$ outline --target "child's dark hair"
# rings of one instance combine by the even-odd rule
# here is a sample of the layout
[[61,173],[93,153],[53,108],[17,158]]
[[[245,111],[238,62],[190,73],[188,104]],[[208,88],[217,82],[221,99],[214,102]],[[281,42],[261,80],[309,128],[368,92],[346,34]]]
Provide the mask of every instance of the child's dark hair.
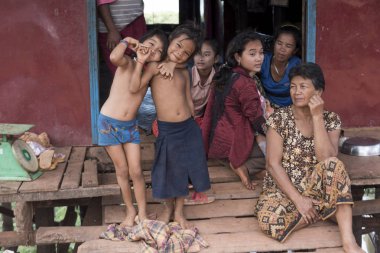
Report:
[[295,50],[299,52],[302,46],[302,36],[301,32],[299,28],[293,25],[283,25],[277,29],[274,35],[274,42],[276,42],[276,41],[281,34],[288,34],[292,35],[295,41],[296,45]]
[[[210,46],[215,54],[215,56],[219,55],[220,53],[220,48],[218,42],[214,39],[204,39],[201,44],[201,45],[206,44]],[[201,50],[200,48],[199,51]]]
[[308,63],[304,63],[297,65],[290,70],[289,75],[289,80],[291,80],[295,77],[299,76],[305,79],[308,79],[312,81],[313,85],[316,90],[324,90],[325,88],[325,81],[324,77],[323,72],[319,65],[315,63],[307,62]]
[[245,48],[247,43],[251,41],[260,41],[263,45],[262,37],[257,33],[253,31],[249,30],[248,31],[242,32],[237,35],[232,39],[228,45],[226,52],[226,57],[225,55],[226,62],[214,76],[214,82],[217,89],[223,89],[228,80],[232,74],[232,68],[238,66],[238,62],[235,58],[235,54],[241,55]]
[[160,59],[160,61],[162,61],[166,58],[168,46],[169,42],[167,37],[164,31],[160,29],[156,28],[151,30],[150,30],[143,35],[140,39],[139,42],[142,43],[146,40],[155,36],[156,36],[162,41],[163,45],[162,53]]
[[199,51],[201,39],[201,31],[191,23],[188,23],[177,26],[174,30],[173,30],[169,36],[169,40],[170,42],[174,39],[179,37],[184,34],[185,35],[188,37],[186,38],[194,42],[195,48],[193,54],[188,58],[191,58],[195,53]]

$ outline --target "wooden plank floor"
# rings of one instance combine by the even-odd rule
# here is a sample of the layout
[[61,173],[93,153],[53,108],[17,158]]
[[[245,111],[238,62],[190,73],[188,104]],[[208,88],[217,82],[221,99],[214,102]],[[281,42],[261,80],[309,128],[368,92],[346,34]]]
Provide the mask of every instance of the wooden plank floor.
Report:
[[[207,194],[216,198],[215,202],[205,205],[185,206],[185,215],[199,230],[201,234],[210,245],[208,249],[202,249],[201,252],[256,252],[298,250],[321,252],[343,252],[338,227],[334,224],[327,222],[319,222],[311,227],[294,233],[285,243],[281,244],[266,236],[261,232],[256,219],[253,215],[254,208],[258,197],[261,191],[261,181],[257,181],[258,185],[254,191],[247,190],[240,182],[239,178],[228,168],[215,161],[209,161],[209,171],[212,187]],[[95,252],[103,252],[111,247],[113,252],[135,252],[139,250],[138,243],[126,242],[113,242],[105,240],[88,240],[91,236],[87,233],[85,242],[79,248],[79,253]],[[103,224],[118,223],[122,221],[126,215],[120,194],[113,196],[106,196],[102,197],[103,213]],[[148,213],[159,215],[162,210],[162,206],[158,200],[153,199],[151,189],[147,189]],[[99,175],[100,184],[116,184],[116,179],[114,173],[106,173]],[[144,169],[144,175],[147,183],[151,182],[149,167]],[[95,238],[106,226],[93,228],[92,232]],[[143,150],[153,152],[147,142]],[[103,157],[102,151],[98,149],[90,152],[99,154]],[[67,233],[61,230],[59,237],[64,238]],[[109,163],[104,157],[100,162]],[[149,161],[143,161],[143,164],[149,164]],[[71,232],[73,236],[79,232]],[[145,157],[152,157],[149,153]],[[102,165],[106,167],[110,165]]]
[[[36,244],[79,242],[85,242],[79,248],[79,252],[83,253],[92,252],[104,252],[111,248],[113,252],[138,252],[138,244],[129,242],[113,242],[97,239],[100,232],[106,230],[106,224],[121,222],[125,216],[125,209],[123,205],[112,162],[103,147],[67,147],[59,150],[67,155],[65,162],[60,164],[56,170],[45,172],[39,179],[32,182],[1,182],[0,187],[0,202],[27,201],[37,201],[40,205],[43,201],[58,200],[67,200],[96,197],[102,197],[103,226],[75,227],[40,227],[36,233]],[[290,249],[300,252],[316,252],[320,253],[335,252],[342,252],[339,231],[336,225],[329,223],[318,223],[311,227],[296,232],[282,245],[264,235],[260,230],[253,214],[254,207],[261,190],[260,180],[255,191],[250,191],[244,188],[239,179],[230,169],[225,167],[215,160],[210,160],[208,164],[212,187],[206,194],[216,197],[216,201],[210,204],[185,207],[185,215],[198,227],[201,234],[211,246],[201,252],[246,252],[282,251]],[[151,182],[150,172],[154,151],[153,137],[143,138],[142,146],[144,175],[147,183]],[[358,161],[350,156],[341,155],[343,161],[351,168],[353,164],[361,170],[370,168],[367,166],[379,166],[380,162],[377,157],[363,165],[363,161]],[[367,183],[371,180],[377,185],[380,178],[378,171],[368,170],[372,177],[358,177],[359,172],[353,170],[349,173],[355,176],[352,181],[359,184]],[[158,200],[153,199],[151,189],[147,188],[148,212],[158,214],[162,211],[162,207]],[[372,203],[367,203],[355,205],[354,214],[368,213],[374,210]],[[11,241],[17,238],[8,234]],[[377,205],[378,201],[372,201]]]

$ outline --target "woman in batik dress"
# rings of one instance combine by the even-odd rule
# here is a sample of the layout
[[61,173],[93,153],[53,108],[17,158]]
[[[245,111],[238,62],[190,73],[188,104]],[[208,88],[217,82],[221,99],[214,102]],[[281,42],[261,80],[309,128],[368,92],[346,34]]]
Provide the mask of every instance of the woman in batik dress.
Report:
[[291,81],[290,90],[293,105],[281,108],[273,113],[268,119],[267,144],[267,174],[264,180],[263,189],[256,206],[256,212],[260,227],[264,232],[282,243],[293,231],[314,223],[321,219],[325,220],[335,215],[340,230],[344,251],[349,252],[363,252],[356,243],[352,230],[352,206],[353,202],[350,187],[350,180],[342,162],[337,159],[339,138],[341,126],[339,115],[324,110],[324,103],[321,97],[325,85],[322,70],[316,63],[304,63],[293,68],[289,75]]

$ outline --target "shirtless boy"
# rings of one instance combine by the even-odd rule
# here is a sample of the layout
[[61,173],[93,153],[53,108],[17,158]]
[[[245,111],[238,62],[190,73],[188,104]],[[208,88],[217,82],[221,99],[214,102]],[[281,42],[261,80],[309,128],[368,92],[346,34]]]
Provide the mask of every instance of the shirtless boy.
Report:
[[141,38],[141,42],[129,37],[124,38],[114,49],[111,53],[110,60],[117,68],[113,81],[109,97],[108,98],[101,109],[98,122],[99,145],[104,146],[112,160],[115,166],[117,181],[121,189],[122,196],[126,207],[126,217],[121,226],[132,227],[137,213],[133,205],[131,193],[130,178],[133,181],[134,191],[138,207],[138,214],[140,221],[146,219],[146,209],[145,184],[141,169],[140,158],[140,139],[136,116],[137,112],[146,92],[146,88],[140,90],[136,93],[132,93],[128,90],[136,71],[140,71],[137,75],[141,76],[141,68],[136,66],[145,64],[137,58],[135,60],[123,54],[128,47],[141,53],[145,53],[145,61],[150,62],[156,62],[160,61],[166,57],[166,51],[168,42],[164,32],[160,30],[152,30],[146,34]]
[[150,63],[144,72],[140,83],[136,82],[131,86],[131,92],[138,92],[146,89],[149,80],[156,108],[158,123],[159,135],[156,141],[156,151],[152,172],[152,180],[153,198],[164,199],[164,213],[158,218],[168,224],[174,211],[174,221],[178,222],[185,229],[191,227],[183,214],[184,199],[189,194],[188,185],[190,181],[198,193],[210,189],[210,183],[206,157],[202,141],[200,129],[192,117],[194,113],[193,104],[190,92],[190,81],[188,70],[182,66],[197,52],[200,33],[190,25],[180,25],[169,36],[169,45],[165,64],[175,64],[181,67],[175,68],[172,78],[166,78],[158,73],[157,63]]

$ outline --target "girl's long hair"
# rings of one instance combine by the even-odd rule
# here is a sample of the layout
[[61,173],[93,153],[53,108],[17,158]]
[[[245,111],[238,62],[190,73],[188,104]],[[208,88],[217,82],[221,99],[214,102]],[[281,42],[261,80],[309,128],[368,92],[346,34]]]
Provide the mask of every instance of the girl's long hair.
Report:
[[231,40],[227,48],[225,57],[226,61],[221,67],[218,73],[215,74],[214,79],[214,83],[217,90],[223,90],[227,82],[231,77],[232,73],[232,69],[239,65],[235,58],[235,53],[241,55],[244,50],[247,43],[253,41],[259,40],[263,45],[262,37],[257,33],[253,31],[249,30],[238,34]]

